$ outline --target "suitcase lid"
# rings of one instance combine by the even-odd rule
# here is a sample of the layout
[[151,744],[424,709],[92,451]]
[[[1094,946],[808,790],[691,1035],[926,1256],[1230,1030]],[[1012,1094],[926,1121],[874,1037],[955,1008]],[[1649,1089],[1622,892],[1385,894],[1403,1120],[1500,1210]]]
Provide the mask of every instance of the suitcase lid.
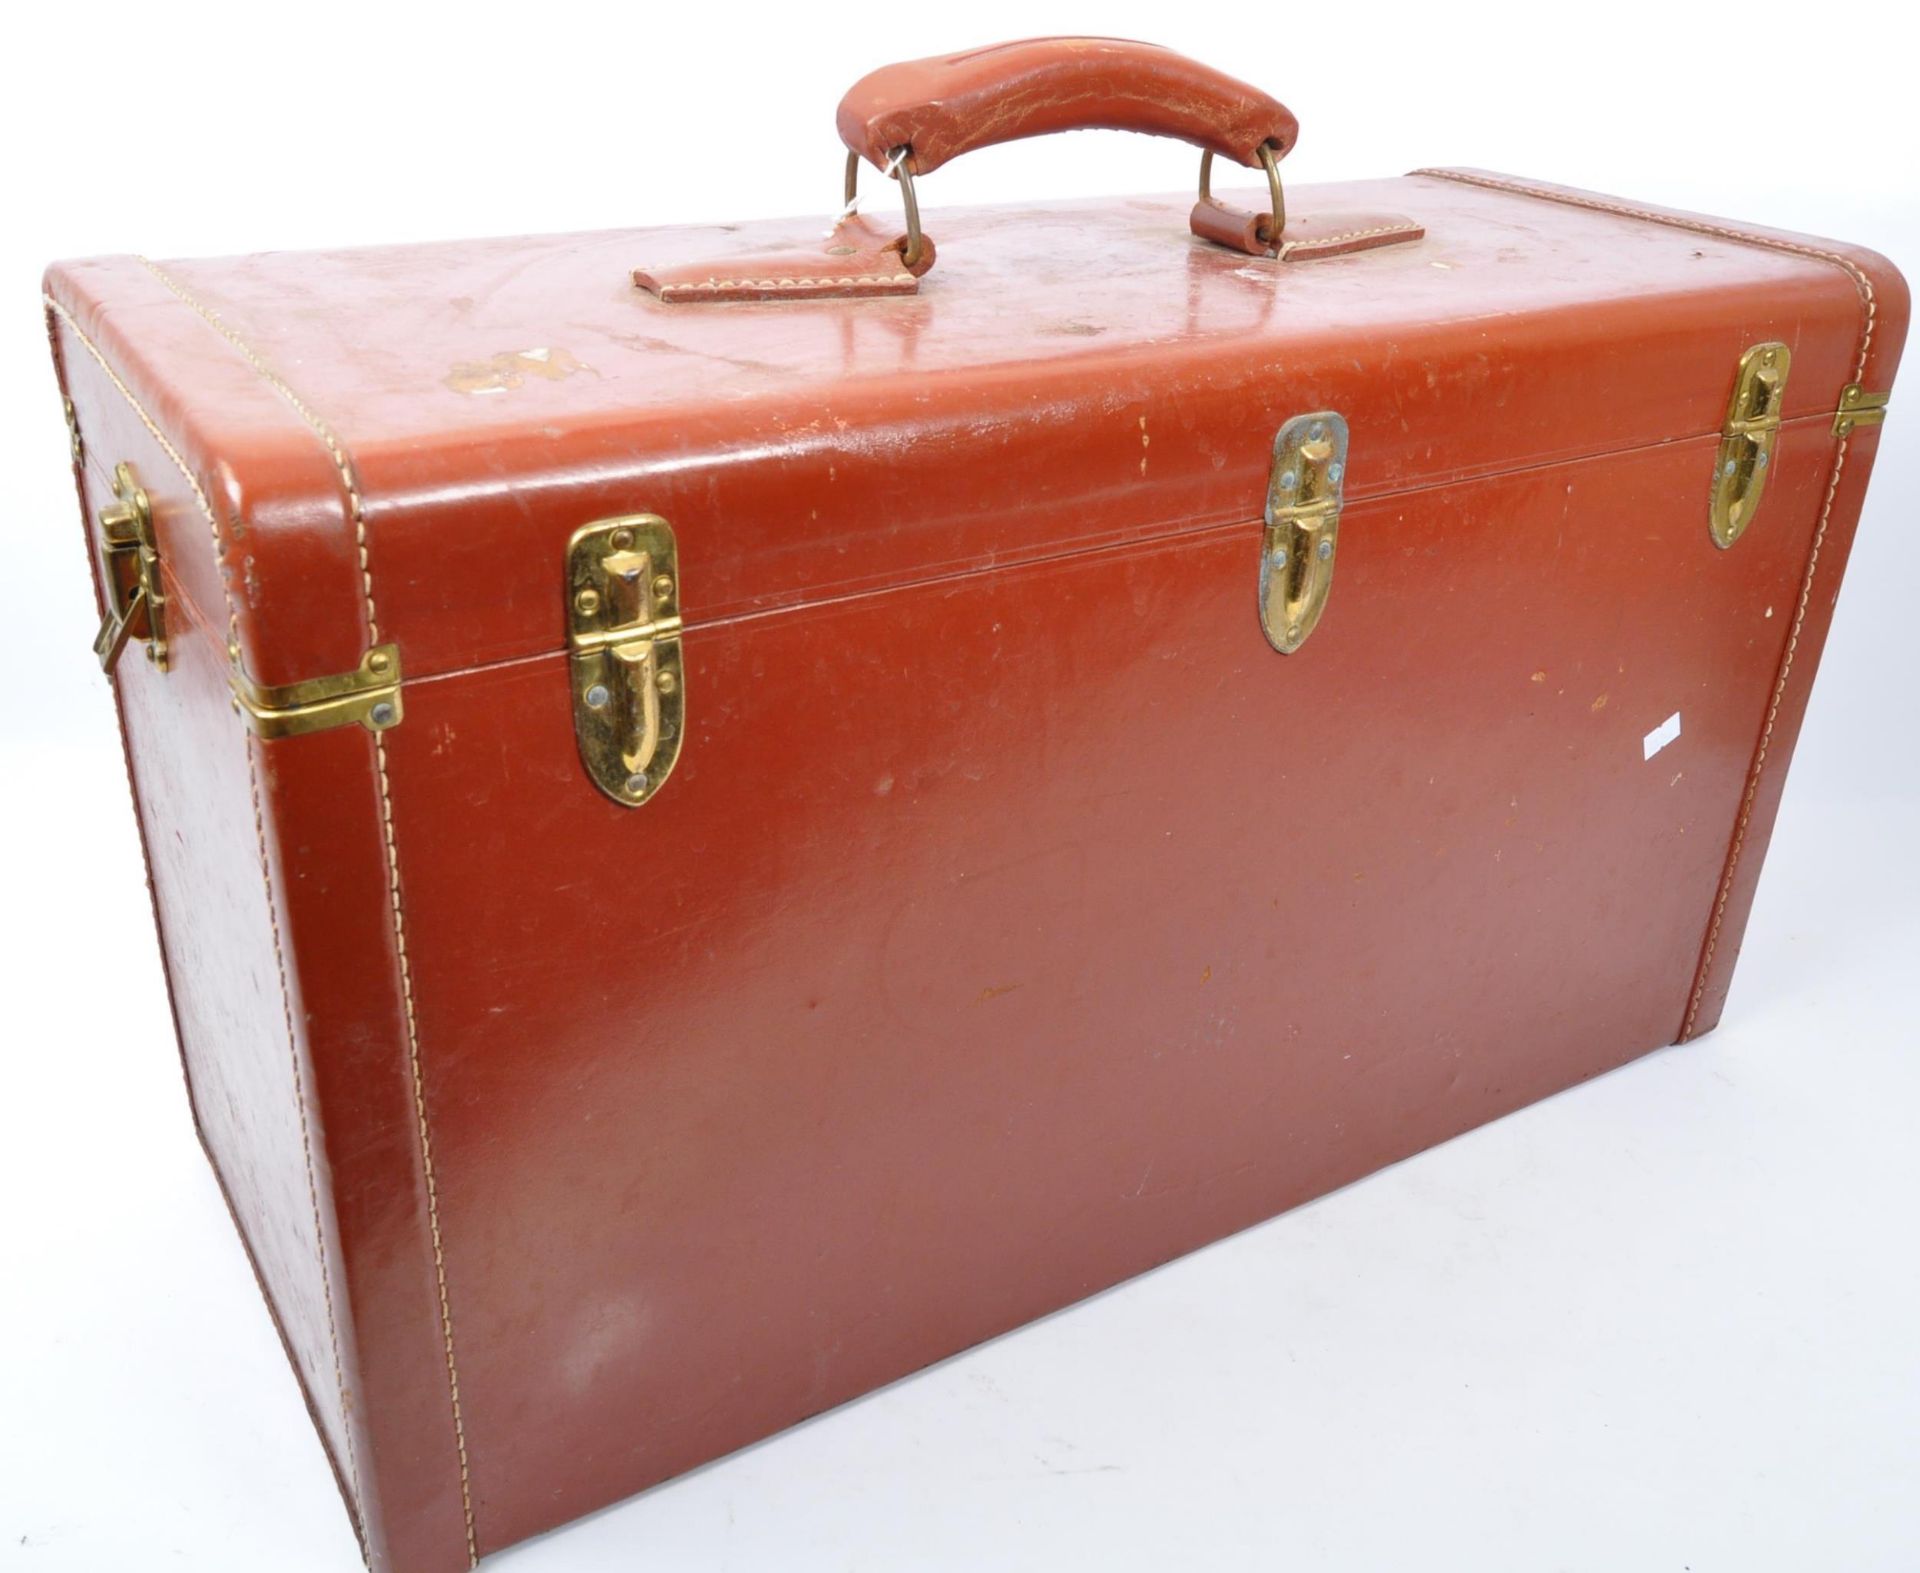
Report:
[[[221,516],[241,663],[263,685],[354,669],[373,642],[396,641],[408,681],[566,649],[567,540],[585,522],[644,510],[676,530],[686,630],[1050,556],[1248,522],[1250,607],[1275,432],[1300,412],[1338,411],[1351,431],[1347,502],[1721,431],[1740,355],[1758,341],[1783,340],[1793,351],[1784,418],[1831,414],[1873,351],[1875,387],[1889,382],[1906,309],[1896,273],[1873,255],[1456,171],[1295,191],[1294,211],[1397,210],[1425,227],[1423,240],[1299,263],[1257,259],[1190,236],[1187,195],[932,211],[941,261],[910,296],[668,304],[633,283],[634,269],[818,243],[822,218],[154,264],[123,257],[54,268],[47,291],[173,437]],[[1864,265],[1880,279],[1880,337],[1862,344]],[[220,587],[181,569],[186,598],[212,613]],[[158,529],[206,535],[204,519],[170,519],[162,497]],[[1701,541],[1710,476],[1701,474]]]

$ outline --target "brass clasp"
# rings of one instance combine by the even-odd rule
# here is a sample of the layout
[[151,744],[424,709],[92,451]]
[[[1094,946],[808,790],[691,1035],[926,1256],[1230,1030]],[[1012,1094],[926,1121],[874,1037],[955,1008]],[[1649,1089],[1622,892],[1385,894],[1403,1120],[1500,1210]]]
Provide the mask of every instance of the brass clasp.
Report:
[[143,639],[149,660],[163,673],[169,665],[165,630],[166,601],[149,500],[128,463],[120,463],[113,474],[116,503],[99,514],[103,546],[103,586],[107,608],[93,646],[103,671],[112,674],[129,639]]
[[626,807],[638,806],[656,793],[676,763],[681,744],[685,702],[681,652],[677,551],[672,527],[658,515],[640,514],[598,521],[575,532],[568,547],[568,618],[576,741],[589,774],[603,792]]
[[1261,625],[1272,648],[1286,655],[1297,651],[1314,629],[1324,609],[1332,580],[1349,436],[1345,419],[1335,412],[1318,412],[1289,419],[1276,436],[1265,513],[1266,525],[1259,578]]
[[1730,548],[1749,526],[1761,500],[1778,435],[1791,354],[1785,342],[1765,342],[1749,348],[1739,362],[1722,441],[1716,457],[1710,509],[1710,531],[1716,546]]

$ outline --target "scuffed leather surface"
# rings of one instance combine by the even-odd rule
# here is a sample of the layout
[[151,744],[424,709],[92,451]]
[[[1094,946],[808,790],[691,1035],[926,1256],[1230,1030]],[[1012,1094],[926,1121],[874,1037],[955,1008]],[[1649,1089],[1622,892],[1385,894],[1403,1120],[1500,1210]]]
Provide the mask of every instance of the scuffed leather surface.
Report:
[[[424,1044],[440,1085],[433,1110],[476,1484],[489,1545],[592,1509],[1673,1038],[1784,628],[1761,612],[1797,578],[1824,485],[1823,439],[1811,421],[1789,431],[1769,528],[1726,555],[1707,540],[1700,486],[1715,438],[1347,505],[1333,600],[1302,661],[1270,652],[1251,608],[1257,520],[688,632],[688,742],[670,786],[637,815],[600,798],[574,763],[567,663],[558,655],[424,686],[391,740]],[[1677,706],[1687,713],[1685,759],[1642,760],[1641,735]],[[1275,794],[1302,805],[1311,833],[1273,833]]]
[[841,219],[817,246],[634,270],[634,282],[665,303],[794,300],[896,296],[916,293],[919,278],[932,266],[936,255],[932,238],[922,234],[920,251],[911,269],[903,260],[908,237],[894,229],[883,229],[857,216]]
[[[258,745],[263,796],[274,828],[273,853],[296,1015],[313,1047],[313,1084],[321,1118],[317,1140],[334,1179],[333,1209],[348,1299],[363,1412],[362,1478],[378,1500],[386,1566],[400,1573],[454,1573],[468,1564],[459,1439],[454,1426],[423,1159],[414,1107],[406,993],[415,968],[403,972],[393,915],[376,753],[371,735],[356,726]],[[405,841],[395,842],[403,895],[432,874],[413,867]],[[421,1068],[429,1099],[450,1064],[444,1056]],[[469,1287],[456,1278],[449,1287],[454,1296]]]
[[[237,640],[249,674],[272,686],[355,668],[368,644],[358,546],[335,464],[300,417],[207,321],[180,300],[136,258],[123,256],[68,262],[48,270],[45,291],[62,305],[186,461],[219,519],[220,555],[210,549],[210,528],[187,486],[131,408],[77,344],[65,357],[71,376],[99,377],[100,394],[91,405],[96,452],[120,455],[139,449],[153,456],[140,473],[158,472],[168,502],[154,521],[163,556],[223,650],[230,632]],[[224,605],[229,593],[234,606],[231,630]]]
[[[1271,433],[1299,408],[1340,407],[1367,437],[1349,497],[1718,430],[1725,416],[1728,368],[1761,336],[1796,340],[1786,414],[1831,410],[1849,378],[1860,300],[1831,263],[1435,180],[1293,188],[1299,210],[1396,210],[1421,219],[1427,238],[1322,268],[1274,268],[1187,237],[1192,194],[937,212],[942,260],[912,297],[666,309],[629,281],[637,256],[661,268],[790,247],[792,221],[168,264],[273,364],[296,368],[302,393],[341,433],[370,499],[368,534],[382,611],[410,679],[561,648],[565,631],[550,594],[565,521],[653,507],[673,520],[691,562],[683,612],[693,623],[1241,517],[1264,487]],[[299,425],[275,433],[315,492],[304,533],[256,528],[246,543],[259,584],[275,588],[269,655],[285,670],[302,650],[348,670],[363,650],[355,548],[323,450]],[[170,297],[139,319],[169,349],[166,376],[206,390],[193,409],[208,432],[254,420],[255,394],[225,392],[238,356]],[[456,370],[536,350],[564,373],[477,385]],[[59,270],[57,281],[148,277],[124,261]],[[1256,180],[1221,199],[1252,208],[1263,190]],[[1353,346],[1421,345],[1391,358]],[[810,498],[802,530],[793,525],[795,492]],[[1898,343],[1892,304],[1877,344]],[[1126,508],[1087,506],[1086,497],[1125,497]],[[244,487],[265,485],[249,451]],[[1484,404],[1502,419],[1462,419]]]
[[1258,89],[1157,45],[1107,38],[1063,37],[1032,39],[885,66],[860,79],[846,94],[837,110],[837,127],[846,146],[880,169],[902,145],[913,149],[906,167],[919,176],[968,151],[1007,141],[1072,129],[1120,129],[1176,138],[1252,167],[1264,143],[1283,156],[1297,140],[1298,122],[1285,106]]
[[[222,640],[189,623],[187,603],[175,595],[171,669],[163,675],[143,660],[138,643],[129,648],[115,686],[129,747],[130,776],[149,858],[157,922],[194,1121],[220,1180],[342,1489],[352,1500],[346,1431],[353,1422],[343,1407],[322,1276],[337,1264],[325,1170],[310,1192],[300,1121],[301,1081],[311,1081],[307,1041],[291,1037],[273,941],[279,916],[272,908],[249,784],[246,734],[230,710]],[[114,500],[107,464],[132,460],[158,510],[178,508],[179,474],[143,430],[116,418],[124,406],[80,347],[62,329],[59,352],[88,446],[84,501],[89,521]]]
[[[253,420],[274,433],[273,412],[239,388],[233,445],[194,446],[216,398],[198,406],[187,382],[150,384],[135,394],[149,414],[194,412],[166,435],[185,457],[231,450],[247,473],[242,479],[217,459],[194,465],[215,511],[228,574],[216,558],[214,534],[184,478],[133,407],[63,322],[55,325],[56,355],[87,446],[84,516],[96,551],[92,521],[113,498],[106,465],[131,461],[152,501],[169,597],[171,670],[161,675],[131,646],[116,681],[142,835],[150,853],[156,914],[194,1117],[372,1564],[380,1573],[452,1573],[469,1565],[406,1052],[405,1012],[371,740],[360,727],[267,744],[253,741],[230,707],[222,579],[234,582],[243,628],[277,628],[283,639],[262,647],[285,660],[310,654],[300,628],[251,621],[275,601],[243,599],[268,576],[313,569],[314,602],[323,607],[344,512],[325,500],[340,478],[329,464],[313,475],[311,443],[248,442]],[[284,526],[287,498],[310,486],[301,516],[334,521],[304,549],[269,562],[241,499],[274,498],[259,517]],[[141,317],[160,342],[206,347],[183,308],[170,296]],[[344,641],[362,626],[357,566],[343,629],[312,623],[314,635]],[[139,297],[149,273],[123,267],[118,276]],[[113,369],[127,382],[147,364],[136,354]],[[217,360],[206,387],[222,388]]]
[[[479,1545],[498,1549],[1663,1042],[1676,1032],[1831,466],[1827,413],[1851,374],[1860,303],[1845,273],[1818,259],[1424,178],[1339,190],[1302,207],[1406,210],[1429,236],[1324,269],[1268,267],[1183,236],[1190,196],[941,214],[948,259],[914,297],[670,311],[627,283],[633,260],[764,254],[792,226],[551,238],[180,265],[175,271],[341,432],[366,495],[371,569],[408,674],[407,721],[389,736],[393,819]],[[345,1351],[385,1573],[442,1573],[464,1563],[459,1483],[371,740],[351,729],[261,750],[268,835],[344,1281]],[[279,658],[364,634],[329,575],[354,553],[344,510],[243,377],[231,345],[122,261],[57,270],[221,496],[299,496],[302,510],[233,537],[233,567],[268,584],[317,564],[318,596],[258,601],[254,634]],[[573,746],[560,577],[566,539],[585,520],[648,507],[672,518],[681,541],[689,738],[670,787],[638,814],[610,805],[583,779]],[[133,748],[202,793],[209,825],[169,851],[140,784],[163,906],[236,943],[191,951],[238,1006],[182,1015],[182,1031],[251,1057],[271,1038],[261,967],[264,900],[227,889],[237,799],[216,619],[191,631],[200,679],[129,677]],[[1338,408],[1355,432],[1333,601],[1301,657],[1267,650],[1251,605],[1270,441],[1284,418]],[[1704,484],[1740,350],[1786,337],[1796,358],[1766,509],[1734,553],[1708,542]],[[284,1165],[291,1073],[235,1074],[235,1140]],[[89,440],[168,479],[108,387],[75,382]],[[163,542],[186,587],[207,584],[209,540],[172,484],[156,488]],[[1907,298],[1883,260],[1847,249],[1884,287],[1871,381],[1890,384]],[[1853,449],[1824,550],[1843,560],[1873,446]],[[1679,707],[1687,753],[1643,760],[1639,738]],[[1324,808],[1307,836],[1272,835],[1275,797]],[[1792,706],[1803,704],[1825,612],[1805,624]],[[553,374],[478,378],[453,369],[531,360]],[[1298,912],[1311,912],[1316,970],[1300,983]]]
[[1252,212],[1211,198],[1198,200],[1191,211],[1190,228],[1195,235],[1253,256],[1277,256],[1282,262],[1336,256],[1419,240],[1426,232],[1415,220],[1398,214],[1361,211],[1321,210],[1305,214],[1289,212],[1282,241],[1276,249],[1270,237],[1271,212]]

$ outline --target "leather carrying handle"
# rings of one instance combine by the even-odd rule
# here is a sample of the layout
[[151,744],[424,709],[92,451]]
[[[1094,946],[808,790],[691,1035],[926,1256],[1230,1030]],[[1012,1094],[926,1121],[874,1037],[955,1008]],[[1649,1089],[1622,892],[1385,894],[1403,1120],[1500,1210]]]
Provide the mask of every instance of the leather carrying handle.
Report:
[[1176,138],[1248,167],[1260,166],[1263,147],[1282,157],[1297,140],[1298,120],[1280,102],[1244,83],[1156,45],[1105,38],[1056,37],[1027,40],[885,66],[858,80],[839,104],[836,125],[850,151],[883,170],[896,150],[908,148],[903,167],[920,176],[973,149],[1019,139],[1073,129],[1118,129]]

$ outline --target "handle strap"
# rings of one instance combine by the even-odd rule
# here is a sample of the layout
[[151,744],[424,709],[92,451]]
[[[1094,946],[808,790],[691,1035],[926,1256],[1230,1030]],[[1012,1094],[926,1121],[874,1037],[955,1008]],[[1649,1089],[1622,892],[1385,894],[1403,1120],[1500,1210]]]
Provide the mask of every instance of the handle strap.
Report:
[[1277,159],[1297,140],[1298,121],[1281,103],[1257,89],[1158,45],[1104,38],[1057,37],[1027,40],[885,66],[860,79],[840,101],[837,130],[850,151],[883,169],[897,149],[909,149],[902,168],[921,176],[975,148],[1072,129],[1120,129],[1176,138],[1247,167],[1257,167],[1264,147]]
[[[858,81],[838,105],[837,125],[848,152],[842,213],[823,255],[794,252],[728,259],[725,263],[636,271],[635,281],[665,300],[764,300],[912,294],[933,261],[933,244],[922,232],[914,179],[975,148],[1071,129],[1120,129],[1175,138],[1203,149],[1198,197],[1189,222],[1194,235],[1251,255],[1286,260],[1336,256],[1419,238],[1420,226],[1396,215],[1319,212],[1289,225],[1278,164],[1297,139],[1298,121],[1282,103],[1244,83],[1156,45],[1106,38],[1037,38],[882,67]],[[860,224],[856,216],[858,170],[863,159],[900,183],[907,234],[893,240]],[[1264,171],[1269,205],[1265,213],[1242,211],[1212,197],[1209,174],[1215,157]]]

